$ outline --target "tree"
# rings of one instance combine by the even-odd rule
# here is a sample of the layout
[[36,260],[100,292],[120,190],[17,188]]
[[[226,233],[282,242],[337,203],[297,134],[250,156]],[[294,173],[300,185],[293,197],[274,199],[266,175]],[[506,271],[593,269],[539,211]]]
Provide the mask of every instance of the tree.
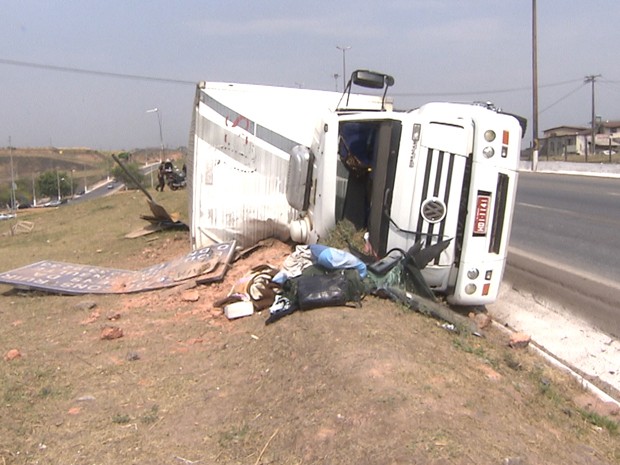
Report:
[[[112,175],[115,179],[124,183],[128,189],[137,189],[138,187],[132,179],[125,172],[120,166],[116,165],[112,170]],[[140,172],[139,165],[135,163],[124,163],[123,165],[131,174],[138,182],[142,186],[144,186],[144,175]]]
[[39,176],[36,181],[37,191],[41,197],[53,197],[57,198],[60,193],[60,197],[70,195],[71,191],[71,186],[69,178],[66,172],[50,171],[46,171]]
[[3,182],[1,185],[0,183],[0,210],[3,210],[5,206],[10,207],[11,198],[11,194],[10,185],[6,185],[6,187]]

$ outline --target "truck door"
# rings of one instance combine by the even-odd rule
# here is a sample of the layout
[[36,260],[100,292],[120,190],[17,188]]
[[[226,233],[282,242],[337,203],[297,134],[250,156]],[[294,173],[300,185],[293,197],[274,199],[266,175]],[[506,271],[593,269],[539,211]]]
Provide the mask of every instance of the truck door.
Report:
[[336,221],[345,220],[351,221],[357,229],[368,229],[371,243],[378,253],[384,254],[389,230],[389,219],[384,215],[384,211],[389,211],[391,207],[395,175],[402,128],[401,121],[385,120],[363,120],[341,121],[339,127],[336,210]]

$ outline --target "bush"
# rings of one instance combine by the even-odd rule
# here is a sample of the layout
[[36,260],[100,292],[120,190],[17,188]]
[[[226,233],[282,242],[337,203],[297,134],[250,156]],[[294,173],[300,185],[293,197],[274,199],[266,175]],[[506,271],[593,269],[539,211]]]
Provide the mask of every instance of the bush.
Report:
[[116,165],[112,170],[112,175],[115,179],[124,183],[128,189],[137,189],[141,186],[144,186],[144,180],[145,176],[141,173],[139,169],[139,165],[135,163],[124,163],[123,165],[127,170],[140,185],[136,185],[136,183],[120,166]]

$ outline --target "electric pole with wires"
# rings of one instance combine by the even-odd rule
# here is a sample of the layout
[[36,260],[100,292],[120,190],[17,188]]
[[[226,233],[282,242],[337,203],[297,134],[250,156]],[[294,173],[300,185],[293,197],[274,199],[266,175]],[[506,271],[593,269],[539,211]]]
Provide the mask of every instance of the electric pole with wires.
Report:
[[591,83],[591,143],[589,151],[586,143],[585,161],[588,162],[588,157],[590,150],[592,155],[595,155],[596,151],[596,124],[595,101],[595,82],[597,78],[602,76],[600,74],[596,75],[589,75],[584,78],[586,83]]

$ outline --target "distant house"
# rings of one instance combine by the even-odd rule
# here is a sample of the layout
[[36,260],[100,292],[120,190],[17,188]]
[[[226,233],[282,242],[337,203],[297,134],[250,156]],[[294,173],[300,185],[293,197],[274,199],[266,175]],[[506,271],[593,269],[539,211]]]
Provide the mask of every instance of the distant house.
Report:
[[[586,150],[591,153],[591,143],[592,135],[590,127],[574,126],[559,126],[543,131],[543,136],[539,141],[539,154],[542,156],[561,156],[575,154],[582,156],[586,155]],[[605,121],[599,123],[596,128],[595,141],[595,148],[597,153],[610,150],[618,152],[620,144],[620,121]]]

